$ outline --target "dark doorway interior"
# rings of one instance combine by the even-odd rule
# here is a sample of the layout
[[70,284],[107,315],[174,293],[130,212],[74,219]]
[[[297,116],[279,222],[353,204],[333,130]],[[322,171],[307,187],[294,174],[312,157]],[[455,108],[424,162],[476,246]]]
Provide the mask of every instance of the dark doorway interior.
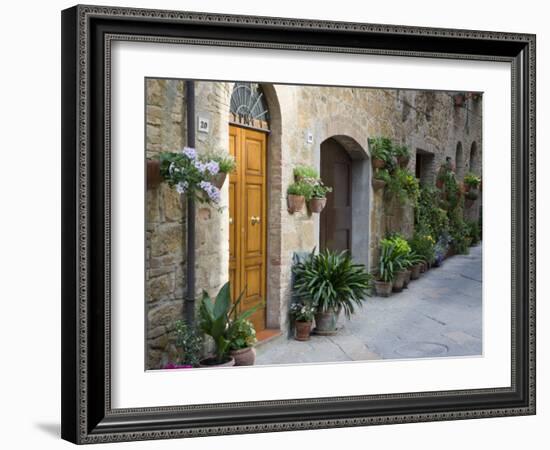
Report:
[[430,184],[434,182],[434,157],[433,153],[428,152],[421,149],[417,149],[416,158],[415,175],[417,179],[419,179],[422,184]]
[[321,177],[325,184],[332,187],[333,191],[327,195],[327,204],[320,216],[320,244],[321,250],[327,249],[337,251],[347,250],[351,252],[352,232],[352,161],[346,150],[335,139],[328,139],[321,144]]

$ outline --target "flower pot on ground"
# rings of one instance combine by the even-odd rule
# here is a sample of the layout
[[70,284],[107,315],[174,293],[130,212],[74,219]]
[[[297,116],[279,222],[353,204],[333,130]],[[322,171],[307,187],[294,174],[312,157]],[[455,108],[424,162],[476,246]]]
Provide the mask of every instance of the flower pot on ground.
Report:
[[412,280],[416,280],[420,277],[421,269],[424,263],[417,263],[412,266],[410,270],[411,270],[411,278]]
[[391,294],[393,285],[393,281],[388,281],[376,280],[374,283],[376,295],[382,297],[389,297]]
[[256,356],[256,349],[253,347],[246,347],[244,348],[230,351],[229,356],[233,358],[235,362],[234,366],[249,366],[254,365]]
[[256,351],[254,347],[257,341],[255,328],[250,320],[242,319],[237,319],[233,323],[232,332],[229,337],[230,339],[230,350],[229,355],[235,359],[235,366],[246,366],[253,365],[255,361]]
[[395,273],[395,277],[393,283],[393,291],[396,292],[401,292],[404,286],[405,279],[407,272],[406,270],[399,270]]
[[199,361],[199,367],[203,368],[212,367],[228,367],[235,366],[235,359],[229,356],[225,356],[221,363],[216,356],[205,358]]
[[178,359],[175,364],[179,366],[198,367],[201,353],[202,351],[202,337],[193,326],[188,325],[185,321],[181,320],[176,321],[174,326],[175,338],[175,346],[178,352]]
[[340,311],[333,309],[327,309],[329,310],[315,313],[315,334],[324,335],[332,335],[336,334],[338,330],[337,326],[338,318]]
[[300,321],[296,321],[294,322],[295,332],[295,339],[299,341],[306,341],[310,340],[311,329],[312,327],[312,323],[311,321],[305,322]]
[[326,198],[318,198],[314,197],[309,200],[308,205],[309,208],[312,213],[320,213],[324,208],[326,204]]
[[420,273],[424,273],[428,271],[428,263],[424,262],[420,264]]
[[290,306],[290,315],[292,320],[294,320],[295,332],[295,339],[299,341],[306,341],[310,339],[311,328],[315,313],[315,309],[310,300],[303,298],[301,301],[294,303]]
[[408,286],[411,280],[411,270],[407,269],[406,272],[405,278],[404,279],[403,288],[408,288]]
[[306,258],[293,266],[293,272],[295,276],[294,288],[298,296],[309,299],[316,312],[316,321],[317,331],[328,330],[325,326],[332,326],[332,332],[336,331],[336,321],[338,313],[343,311],[348,320],[354,312],[357,306],[361,306],[366,297],[370,296],[372,288],[372,275],[367,272],[364,265],[354,263],[349,253],[345,251],[338,253],[327,249],[317,254],[313,252]]
[[238,310],[244,291],[239,296],[234,303],[231,302],[230,291],[230,283],[226,282],[222,287],[213,301],[207,292],[203,291],[202,298],[199,307],[199,327],[201,331],[212,338],[215,346],[215,352],[213,356],[206,358],[200,362],[199,367],[209,367],[218,365],[222,366],[235,365],[235,360],[229,354],[231,347],[239,333],[239,327],[262,305],[259,304],[254,307],[240,313],[239,314]]

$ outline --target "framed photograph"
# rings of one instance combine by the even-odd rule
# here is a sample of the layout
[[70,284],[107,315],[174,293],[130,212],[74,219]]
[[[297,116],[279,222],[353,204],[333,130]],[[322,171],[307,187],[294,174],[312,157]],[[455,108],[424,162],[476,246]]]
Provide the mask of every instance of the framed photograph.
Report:
[[523,34],[76,5],[62,12],[62,438],[79,444],[535,414],[535,35]]

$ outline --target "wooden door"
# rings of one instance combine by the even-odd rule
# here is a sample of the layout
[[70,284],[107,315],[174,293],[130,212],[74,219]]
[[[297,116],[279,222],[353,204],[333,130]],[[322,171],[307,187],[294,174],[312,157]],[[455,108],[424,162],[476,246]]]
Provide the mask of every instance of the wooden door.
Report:
[[235,158],[237,165],[236,171],[229,178],[229,213],[230,217],[229,232],[229,277],[232,288],[233,300],[244,290],[241,308],[247,310],[258,304],[264,304],[250,317],[257,331],[265,330],[266,325],[265,314],[266,292],[266,266],[267,254],[266,243],[267,227],[266,218],[267,214],[266,195],[266,163],[267,133],[230,125],[229,129],[230,145],[230,152]]
[[321,177],[325,184],[332,187],[332,192],[327,194],[327,204],[320,216],[320,248],[338,251],[347,250],[351,251],[352,213],[352,191],[351,187],[352,171],[352,161],[345,149],[334,139],[329,139],[321,144]]

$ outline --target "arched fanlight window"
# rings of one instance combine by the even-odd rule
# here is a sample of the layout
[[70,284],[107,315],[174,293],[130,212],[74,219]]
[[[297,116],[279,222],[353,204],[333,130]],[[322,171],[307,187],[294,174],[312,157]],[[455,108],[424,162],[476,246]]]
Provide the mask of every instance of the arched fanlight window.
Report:
[[234,86],[230,102],[230,122],[249,126],[257,128],[269,129],[269,113],[266,100],[259,83],[243,82],[236,82]]

